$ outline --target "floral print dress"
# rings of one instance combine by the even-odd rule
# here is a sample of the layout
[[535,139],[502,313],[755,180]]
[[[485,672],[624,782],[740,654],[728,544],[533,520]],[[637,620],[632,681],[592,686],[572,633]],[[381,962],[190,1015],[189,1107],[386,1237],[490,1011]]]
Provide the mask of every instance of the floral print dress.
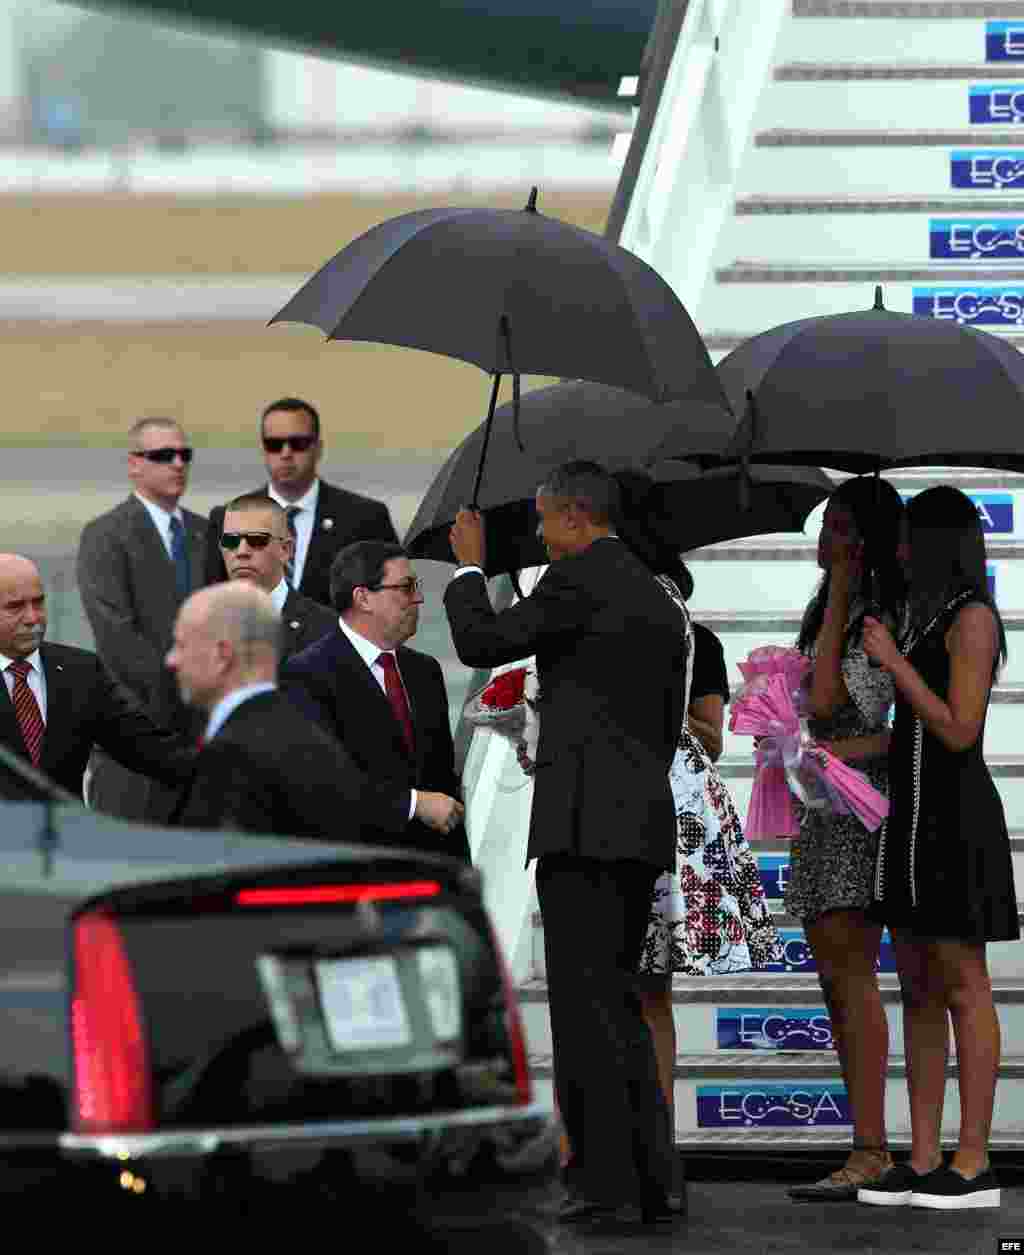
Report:
[[[782,948],[765,899],[756,859],[744,836],[740,818],[725,785],[701,743],[689,728],[686,714],[669,774],[677,818],[677,869],[659,876],[653,895],[649,923],[638,971],[640,975],[714,975],[760,968],[781,960]],[[687,660],[684,710],[688,709],[693,668],[693,631],[682,595],[671,580],[658,579],[681,612],[687,643]]]

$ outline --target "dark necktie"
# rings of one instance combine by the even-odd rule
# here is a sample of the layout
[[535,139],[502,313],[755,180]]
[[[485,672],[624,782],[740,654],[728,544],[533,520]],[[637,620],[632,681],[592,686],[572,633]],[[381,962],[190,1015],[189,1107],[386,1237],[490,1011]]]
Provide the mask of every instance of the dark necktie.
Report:
[[26,659],[11,662],[7,668],[14,678],[14,683],[11,698],[23,740],[32,764],[38,768],[40,764],[41,750],[45,727],[37,700],[27,682],[28,675],[33,668]]
[[295,564],[297,556],[297,530],[295,518],[301,511],[301,507],[291,506],[286,510],[288,528],[292,541],[292,555],[286,566],[286,577],[290,586],[295,587]]
[[178,592],[182,599],[186,598],[191,590],[191,578],[187,548],[183,524],[177,516],[172,516],[170,522],[171,555],[175,568],[175,579]]
[[384,672],[386,694],[399,725],[407,748],[412,757],[415,753],[415,742],[410,710],[394,654],[381,652],[378,661]]

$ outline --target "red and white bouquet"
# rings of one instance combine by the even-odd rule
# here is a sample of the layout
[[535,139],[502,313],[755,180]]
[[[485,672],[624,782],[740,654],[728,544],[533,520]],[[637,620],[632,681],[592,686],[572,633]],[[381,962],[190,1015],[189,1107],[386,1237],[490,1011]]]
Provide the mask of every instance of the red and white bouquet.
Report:
[[526,771],[528,761],[531,767],[535,760],[539,726],[536,710],[537,696],[536,673],[532,667],[518,666],[497,674],[481,689],[467,699],[463,712],[466,719],[475,726],[484,727],[499,733],[515,745],[520,763]]
[[746,682],[731,701],[730,731],[759,738],[755,751],[756,771],[745,828],[747,838],[793,837],[799,834],[794,798],[810,809],[829,808],[837,814],[853,813],[869,832],[878,828],[888,813],[888,802],[860,771],[850,767],[812,738],[807,727],[805,682],[812,661],[793,648],[769,646],[754,650],[739,666]]

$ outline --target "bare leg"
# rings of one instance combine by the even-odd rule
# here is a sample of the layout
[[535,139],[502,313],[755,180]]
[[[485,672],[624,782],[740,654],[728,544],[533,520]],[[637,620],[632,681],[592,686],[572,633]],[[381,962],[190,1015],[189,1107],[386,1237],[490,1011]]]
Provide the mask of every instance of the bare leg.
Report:
[[935,962],[945,989],[945,998],[951,1015],[957,1051],[961,1121],[959,1143],[951,1166],[969,1179],[988,1167],[988,1147],[1001,1045],[999,1021],[994,1007],[984,945],[940,940],[932,946]]
[[831,1017],[833,1033],[850,1104],[854,1127],[854,1143],[846,1167],[875,1175],[890,1162],[878,1152],[886,1146],[884,1103],[889,1034],[875,970],[882,928],[858,910],[836,910],[825,914],[807,924],[804,931],[813,950],[823,993]]
[[674,1070],[677,1047],[677,1036],[673,1012],[671,978],[667,977],[658,984],[658,978],[642,978],[638,986],[642,1013],[653,1038],[659,1079],[667,1104],[673,1133],[675,1129],[674,1114]]
[[911,1165],[919,1174],[929,1171],[941,1164],[941,1130],[949,1040],[949,1025],[941,971],[933,958],[933,943],[909,934],[893,932],[894,950],[901,988],[905,1053],[912,1133]]

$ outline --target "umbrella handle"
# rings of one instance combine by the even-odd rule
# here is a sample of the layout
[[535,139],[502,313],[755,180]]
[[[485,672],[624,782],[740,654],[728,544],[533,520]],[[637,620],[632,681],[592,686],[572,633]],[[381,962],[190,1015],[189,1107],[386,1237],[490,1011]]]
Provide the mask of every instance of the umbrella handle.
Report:
[[479,502],[479,493],[493,422],[502,375],[495,372],[492,388],[482,447],[474,484],[471,507],[478,510]]

